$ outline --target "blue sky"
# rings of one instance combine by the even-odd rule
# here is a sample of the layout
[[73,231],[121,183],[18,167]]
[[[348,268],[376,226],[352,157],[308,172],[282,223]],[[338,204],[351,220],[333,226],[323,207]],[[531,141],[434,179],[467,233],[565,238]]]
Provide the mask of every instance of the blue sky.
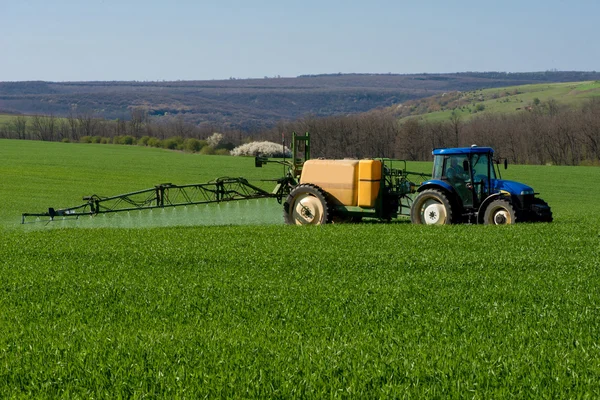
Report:
[[343,72],[394,73],[489,71],[600,70],[600,31],[598,27],[600,1],[583,0],[477,1],[394,1],[382,0],[360,1],[314,0],[292,1],[253,0],[192,1],[188,0],[155,1],[121,0],[0,0],[0,81],[35,80],[62,81],[100,80],[176,80],[248,78]]

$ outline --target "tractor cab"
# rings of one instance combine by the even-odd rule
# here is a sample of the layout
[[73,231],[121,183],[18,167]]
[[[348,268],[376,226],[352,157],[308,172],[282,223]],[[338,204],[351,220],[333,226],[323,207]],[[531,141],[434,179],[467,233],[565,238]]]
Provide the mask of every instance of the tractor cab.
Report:
[[432,179],[437,179],[449,185],[457,194],[463,207],[468,208],[478,207],[490,194],[497,176],[493,161],[493,149],[488,147],[478,147],[474,146],[470,148],[459,148],[437,149],[433,151],[434,159],[434,165]]

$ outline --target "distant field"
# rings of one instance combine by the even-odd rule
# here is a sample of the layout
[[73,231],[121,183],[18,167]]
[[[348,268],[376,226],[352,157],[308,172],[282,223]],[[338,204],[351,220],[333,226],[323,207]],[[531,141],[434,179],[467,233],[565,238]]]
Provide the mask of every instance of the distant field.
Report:
[[[435,227],[398,223],[336,224],[318,227],[298,227],[281,225],[281,206],[257,204],[211,211],[210,225],[182,226],[150,228],[115,228],[101,221],[84,229],[72,221],[34,228],[18,224],[20,212],[78,203],[84,194],[114,194],[165,182],[193,183],[225,175],[256,179],[280,176],[280,167],[254,169],[252,159],[195,155],[138,147],[31,142],[0,140],[0,199],[0,397],[59,398],[217,398],[596,398],[600,396],[600,203],[600,167],[509,166],[505,176],[531,184],[554,207],[555,223],[499,227],[470,225]],[[255,224],[242,224],[223,215],[224,226],[215,223],[214,213],[255,214]],[[430,163],[409,163],[411,169],[428,171]],[[189,210],[189,219],[203,212]]]
[[[526,108],[532,106],[536,97],[542,103],[554,98],[560,104],[577,105],[591,98],[600,96],[600,81],[587,81],[585,82],[575,82],[544,84],[534,84],[479,90],[461,93],[461,97],[469,104],[456,111],[466,120],[484,113],[505,113],[526,112]],[[420,115],[426,120],[431,121],[448,121],[453,110],[449,109]],[[483,111],[474,113],[480,104],[484,107]]]

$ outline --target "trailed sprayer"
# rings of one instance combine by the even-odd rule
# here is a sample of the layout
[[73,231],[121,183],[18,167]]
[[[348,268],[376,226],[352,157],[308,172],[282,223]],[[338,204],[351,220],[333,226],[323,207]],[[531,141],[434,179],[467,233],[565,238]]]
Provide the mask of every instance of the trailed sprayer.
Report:
[[[64,219],[118,212],[224,202],[263,198],[275,198],[283,207],[284,220],[287,224],[317,225],[335,222],[358,222],[364,219],[389,221],[400,216],[409,217],[414,224],[480,223],[501,225],[519,222],[552,222],[552,214],[549,205],[539,198],[531,187],[521,183],[500,179],[500,160],[494,159],[494,150],[488,147],[449,148],[433,150],[433,172],[431,176],[422,173],[406,170],[406,161],[383,158],[358,160],[354,159],[333,160],[327,159],[310,159],[310,135],[293,133],[291,145],[292,159],[271,159],[259,156],[255,158],[255,167],[261,167],[267,163],[283,164],[285,171],[284,176],[276,180],[276,187],[270,192],[250,183],[244,178],[220,178],[207,183],[180,185],[168,183],[129,193],[106,197],[95,195],[84,197],[85,204],[68,208],[50,208],[45,213],[22,213],[22,224],[31,221],[52,221],[57,217]],[[508,163],[504,160],[505,170]]]

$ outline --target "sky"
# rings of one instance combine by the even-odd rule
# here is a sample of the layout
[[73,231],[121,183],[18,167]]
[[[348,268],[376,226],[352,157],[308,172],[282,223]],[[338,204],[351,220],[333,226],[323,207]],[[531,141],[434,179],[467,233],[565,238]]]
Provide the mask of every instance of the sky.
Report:
[[291,1],[191,0],[0,0],[0,81],[43,80],[47,81],[172,80],[202,80],[235,78],[292,77],[305,74],[341,73],[433,73],[479,71],[526,72],[553,70],[600,71],[600,0],[530,0],[526,1],[506,0],[405,1],[372,0],[368,1],[314,0]]

